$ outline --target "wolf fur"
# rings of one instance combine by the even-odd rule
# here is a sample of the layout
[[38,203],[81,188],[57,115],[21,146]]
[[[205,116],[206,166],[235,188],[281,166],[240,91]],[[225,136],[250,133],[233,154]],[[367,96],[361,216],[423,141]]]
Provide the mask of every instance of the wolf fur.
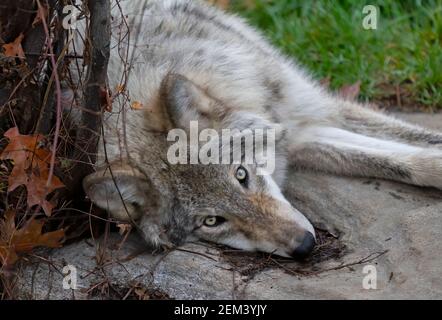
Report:
[[[142,110],[123,109],[123,97],[116,99],[113,112],[104,114],[105,128],[96,166],[97,171],[84,179],[84,189],[95,204],[108,210],[115,219],[134,222],[148,243],[158,246],[178,245],[190,240],[203,239],[246,250],[256,250],[291,256],[303,243],[306,233],[315,234],[312,225],[282,194],[286,165],[308,170],[315,170],[344,175],[390,179],[415,185],[442,188],[442,135],[398,120],[327,92],[290,58],[285,57],[257,31],[240,18],[196,0],[123,0],[113,10],[113,40],[108,75],[111,88],[116,88],[124,77],[130,101],[142,103]],[[218,130],[225,128],[273,128],[277,131],[276,156],[276,169],[272,176],[257,176],[255,165],[244,165],[249,175],[249,186],[243,187],[234,176],[239,165],[171,165],[165,157],[169,143],[166,139],[168,130],[178,127],[188,130],[189,120],[198,120],[201,126]],[[213,227],[204,225],[205,218],[213,216],[224,218],[222,223]],[[131,36],[125,36],[121,12],[126,18]]]

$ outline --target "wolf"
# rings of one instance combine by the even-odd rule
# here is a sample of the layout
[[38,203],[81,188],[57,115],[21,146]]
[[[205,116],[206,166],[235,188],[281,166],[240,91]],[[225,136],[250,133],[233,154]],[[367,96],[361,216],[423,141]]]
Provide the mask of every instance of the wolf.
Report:
[[[419,186],[442,188],[442,134],[407,123],[375,111],[360,103],[345,100],[325,90],[294,60],[283,55],[258,31],[241,18],[197,0],[120,0],[113,8],[113,37],[108,73],[110,88],[117,88],[125,78],[126,100],[137,104],[137,108],[126,108],[122,97],[115,99],[112,112],[105,113],[103,133],[94,172],[83,180],[84,190],[94,204],[107,210],[115,220],[132,222],[149,245],[160,247],[174,247],[189,241],[205,240],[249,251],[261,251],[286,257],[303,258],[313,250],[316,241],[315,229],[306,217],[284,197],[283,192],[287,166],[301,170],[313,170],[342,175],[388,179]],[[179,128],[188,133],[190,121],[198,121],[200,129],[272,129],[275,133],[275,169],[272,174],[257,175],[258,164],[170,164],[166,155],[171,143],[167,138],[170,129]],[[130,36],[122,36],[122,23],[127,26]]]

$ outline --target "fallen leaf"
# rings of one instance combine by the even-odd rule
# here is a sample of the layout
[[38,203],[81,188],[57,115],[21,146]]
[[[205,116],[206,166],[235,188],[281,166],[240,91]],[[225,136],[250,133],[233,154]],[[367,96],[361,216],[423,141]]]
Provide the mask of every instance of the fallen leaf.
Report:
[[112,112],[112,94],[108,88],[100,88],[100,95],[102,109],[103,107],[105,111]]
[[4,51],[4,55],[8,57],[14,57],[25,58],[25,56],[21,43],[25,35],[21,34],[12,42],[3,45]]
[[11,236],[15,230],[15,224],[14,220],[15,214],[12,210],[7,210],[4,215],[3,219],[0,219],[0,262],[2,266],[8,265],[10,264],[14,264],[18,258],[17,254],[12,248],[10,244],[9,244]]
[[116,225],[119,229],[119,234],[122,235],[126,234],[126,233],[131,231],[132,227],[131,224],[123,223],[121,223]]
[[339,94],[344,98],[350,100],[356,100],[359,95],[361,82],[359,79],[357,82],[351,85],[346,85],[342,86],[339,90]]
[[50,151],[43,147],[43,137],[40,135],[21,135],[16,127],[10,129],[3,135],[9,139],[9,143],[0,155],[0,159],[9,159],[14,162],[14,166],[8,178],[8,193],[14,190],[21,185],[25,185],[27,190],[27,202],[29,207],[40,204],[47,216],[50,216],[54,205],[45,199],[50,193],[59,188],[64,187],[63,183],[54,174],[48,186],[49,168],[51,155]]
[[140,287],[136,287],[134,290],[134,292],[139,300],[150,300],[150,296],[148,290],[144,288]]
[[9,266],[14,264],[18,259],[18,254],[32,251],[36,247],[45,247],[56,248],[62,246],[62,241],[65,235],[64,229],[62,229],[42,234],[43,221],[32,218],[23,225],[20,229],[16,229],[14,218],[15,218],[15,212],[9,209],[5,214],[4,219],[0,219],[0,261],[3,266]]
[[125,88],[125,86],[123,85],[117,85],[115,91],[116,91],[116,95],[120,94],[120,93],[124,92]]
[[131,109],[135,110],[139,110],[143,109],[143,104],[138,101],[135,101],[131,103]]

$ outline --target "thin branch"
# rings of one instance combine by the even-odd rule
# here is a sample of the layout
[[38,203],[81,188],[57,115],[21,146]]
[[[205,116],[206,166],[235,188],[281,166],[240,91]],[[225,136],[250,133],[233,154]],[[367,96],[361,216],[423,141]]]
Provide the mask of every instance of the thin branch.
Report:
[[320,270],[316,272],[311,273],[308,275],[318,275],[318,274],[330,271],[339,270],[344,268],[348,268],[352,266],[368,263],[373,261],[377,259],[388,252],[390,250],[383,250],[385,251],[372,253],[365,257],[357,261],[345,264],[340,265],[336,267]]
[[56,95],[56,108],[57,112],[56,119],[56,124],[52,149],[49,174],[46,184],[47,188],[51,185],[54,172],[56,154],[59,136],[60,132],[62,112],[61,105],[61,86],[57,70],[57,65],[54,54],[53,49],[52,40],[50,35],[48,26],[44,17],[44,9],[41,4],[39,0],[37,0],[38,9],[38,13],[42,18],[41,20],[43,25],[47,40],[47,44],[49,49],[50,56],[50,60],[52,65],[54,81],[55,81]]

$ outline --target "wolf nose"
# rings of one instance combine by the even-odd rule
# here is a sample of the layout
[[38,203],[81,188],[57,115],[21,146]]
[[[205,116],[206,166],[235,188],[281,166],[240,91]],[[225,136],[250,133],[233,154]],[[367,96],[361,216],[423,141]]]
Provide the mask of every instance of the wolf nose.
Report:
[[309,255],[312,251],[316,243],[313,234],[307,231],[305,234],[303,239],[300,245],[293,251],[292,256],[292,257],[300,259],[304,258]]

